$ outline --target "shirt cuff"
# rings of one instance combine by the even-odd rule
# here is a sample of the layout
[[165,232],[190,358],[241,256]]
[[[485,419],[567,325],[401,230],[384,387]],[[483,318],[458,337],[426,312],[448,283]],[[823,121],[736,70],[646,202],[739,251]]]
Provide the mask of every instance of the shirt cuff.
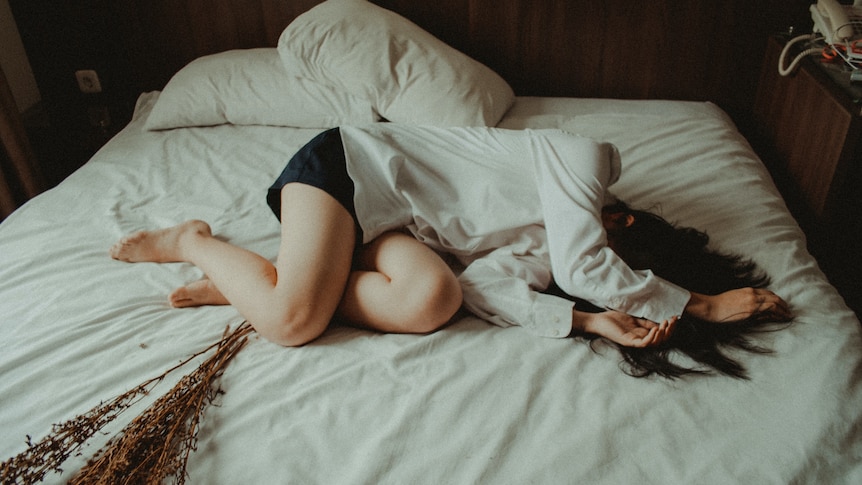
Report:
[[574,305],[571,301],[550,295],[542,294],[538,294],[536,299],[533,303],[533,311],[530,319],[522,325],[526,329],[531,333],[538,336],[552,338],[565,338],[571,333],[572,327],[572,316]]
[[660,284],[655,284],[649,293],[649,297],[639,301],[625,301],[612,298],[610,303],[624,313],[658,323],[676,316],[682,316],[686,306],[691,297],[690,292],[676,285],[662,280]]

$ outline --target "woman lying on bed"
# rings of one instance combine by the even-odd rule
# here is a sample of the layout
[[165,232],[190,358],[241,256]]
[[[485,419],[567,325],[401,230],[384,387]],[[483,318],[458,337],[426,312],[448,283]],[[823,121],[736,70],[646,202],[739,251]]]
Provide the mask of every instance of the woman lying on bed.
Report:
[[[618,204],[608,207],[608,187],[620,176],[619,152],[612,146],[556,130],[514,131],[486,128],[433,128],[380,124],[328,130],[307,143],[290,161],[269,192],[267,201],[281,221],[281,242],[276,265],[261,256],[213,237],[210,227],[202,221],[189,221],[167,229],[138,232],[122,239],[110,249],[113,258],[130,262],[190,262],[201,269],[207,278],[175,290],[169,299],[177,307],[231,303],[265,338],[285,346],[303,345],[321,335],[334,317],[350,324],[385,332],[428,333],[446,325],[462,304],[475,314],[501,326],[519,325],[540,336],[565,337],[575,333],[603,337],[625,348],[655,349],[649,354],[627,352],[626,359],[642,374],[678,375],[687,371],[651,369],[652,355],[665,355],[669,347],[685,347],[684,322],[698,322],[696,326],[727,327],[699,347],[731,342],[754,350],[747,342],[721,332],[744,333],[751,325],[730,325],[734,322],[790,319],[787,303],[767,289],[737,288],[743,284],[763,286],[751,267],[731,258],[718,258],[732,275],[720,290],[684,289],[649,271],[634,270],[619,256],[628,256],[638,264],[666,266],[648,247],[670,248],[675,256],[685,253],[677,244],[686,239],[698,247],[690,259],[717,260],[704,252],[705,236],[689,230],[675,230],[661,220]],[[541,293],[554,283],[565,292],[608,311],[586,312],[564,297]],[[466,269],[457,277],[436,252],[456,256]],[[642,222],[655,227],[647,237],[637,233]],[[712,358],[702,363],[734,375]],[[689,267],[682,270],[684,276],[700,270]]]

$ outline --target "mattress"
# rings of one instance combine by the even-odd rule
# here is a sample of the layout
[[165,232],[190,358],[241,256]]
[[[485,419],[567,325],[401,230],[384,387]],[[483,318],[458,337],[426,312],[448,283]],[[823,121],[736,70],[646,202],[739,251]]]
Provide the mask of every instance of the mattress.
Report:
[[[500,328],[467,314],[431,335],[391,335],[335,326],[317,340],[300,348],[282,348],[254,335],[230,364],[220,382],[224,393],[206,411],[188,467],[189,483],[375,484],[380,483],[862,483],[862,340],[859,323],[806,250],[806,241],[760,161],[723,111],[710,103],[519,97],[498,126],[505,128],[558,128],[618,145],[624,168],[613,193],[633,206],[656,211],[672,222],[707,230],[714,248],[750,256],[772,276],[771,288],[789,302],[797,318],[787,328],[759,336],[757,342],[774,350],[770,355],[733,354],[749,369],[750,381],[714,376],[636,379],[621,372],[619,354],[613,347],[580,339],[540,339],[519,328]],[[147,132],[143,125],[159,93],[142,94],[131,123],[85,165],[57,187],[30,201],[0,224],[0,459],[13,456],[50,431],[52,424],[66,421],[158,374],[220,338],[225,330],[244,321],[231,306],[172,309],[166,301],[169,291],[203,276],[189,264],[126,264],[108,258],[108,247],[126,233],[198,218],[209,222],[218,236],[275,260],[280,226],[265,203],[266,189],[293,153],[321,130],[232,125]],[[105,429],[112,434],[181,378],[173,373],[138,404]],[[46,475],[47,483],[65,482],[109,436],[99,434],[81,456],[70,457],[62,473]]]

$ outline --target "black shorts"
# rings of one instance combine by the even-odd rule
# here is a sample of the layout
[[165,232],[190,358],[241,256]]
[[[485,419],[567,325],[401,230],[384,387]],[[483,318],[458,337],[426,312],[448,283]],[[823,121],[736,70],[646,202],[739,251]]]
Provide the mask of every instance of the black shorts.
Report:
[[316,187],[326,192],[334,198],[347,210],[358,225],[353,199],[354,195],[354,185],[346,170],[346,160],[339,129],[333,128],[318,135],[309,142],[292,157],[281,174],[269,189],[267,196],[267,202],[277,218],[281,219],[281,189],[289,183],[297,182]]

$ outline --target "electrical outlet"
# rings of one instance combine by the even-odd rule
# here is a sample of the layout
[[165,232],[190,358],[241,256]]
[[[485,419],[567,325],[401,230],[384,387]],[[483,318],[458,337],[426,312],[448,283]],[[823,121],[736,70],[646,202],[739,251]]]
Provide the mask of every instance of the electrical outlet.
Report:
[[102,89],[97,72],[94,70],[77,70],[75,73],[79,88],[82,93],[98,93],[102,92]]

